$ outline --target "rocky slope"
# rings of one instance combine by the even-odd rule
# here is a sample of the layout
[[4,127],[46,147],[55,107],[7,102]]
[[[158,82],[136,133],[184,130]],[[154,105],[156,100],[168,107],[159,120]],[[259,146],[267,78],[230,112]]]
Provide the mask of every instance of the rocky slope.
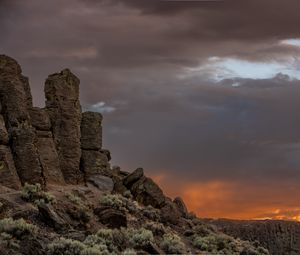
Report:
[[215,228],[188,212],[184,203],[179,197],[173,200],[165,196],[162,190],[152,179],[145,176],[142,167],[130,173],[124,172],[118,167],[111,167],[109,162],[111,158],[110,152],[102,148],[102,116],[98,113],[88,112],[82,113],[79,98],[79,79],[67,69],[48,77],[45,84],[46,108],[33,107],[28,78],[22,75],[22,70],[16,61],[4,55],[0,55],[0,232],[0,254],[7,255],[45,255],[151,254],[268,254],[267,250],[263,248],[257,243],[236,239],[220,232]]
[[249,221],[229,220],[225,219],[221,220],[206,220],[207,223],[217,226],[219,230],[231,236],[245,240],[253,241],[257,241],[269,250],[271,254],[279,255],[283,254],[288,255],[295,255],[300,254],[300,222],[286,221],[281,221],[269,220],[259,221],[247,220]]

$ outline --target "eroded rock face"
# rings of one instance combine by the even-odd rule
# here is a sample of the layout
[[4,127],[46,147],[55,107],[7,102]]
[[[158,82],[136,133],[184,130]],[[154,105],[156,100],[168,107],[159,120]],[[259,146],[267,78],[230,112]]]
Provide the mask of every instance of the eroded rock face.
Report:
[[92,175],[97,174],[109,175],[110,169],[110,165],[106,154],[101,151],[95,150],[97,151],[91,150],[82,150],[82,154],[81,165],[84,172],[87,178]]
[[81,118],[81,108],[79,100],[79,79],[67,69],[62,71],[62,72],[50,75],[46,81],[45,87],[46,103],[46,108],[49,114],[51,122],[55,144],[59,157],[60,167],[66,182],[69,183],[76,184],[83,181],[83,175],[80,169],[81,147],[80,142],[81,134],[80,130]]
[[10,148],[4,145],[0,145],[0,160],[1,158],[0,165],[0,184],[10,188],[16,189],[20,188],[21,184],[16,170],[12,155]]
[[82,114],[81,129],[81,148],[85,150],[100,150],[102,147],[102,116],[100,113],[92,112],[85,112]]
[[36,144],[35,130],[31,125],[31,121],[29,113],[29,110],[32,105],[32,99],[28,82],[28,78],[23,76],[21,68],[16,61],[9,57],[0,54],[0,99],[2,107],[2,112],[11,141],[11,147],[17,171],[22,183],[28,182],[31,183],[39,183],[44,184],[44,180],[42,176],[42,169],[39,160]]
[[82,151],[81,164],[81,168],[85,175],[86,180],[92,175],[99,174],[110,176],[111,172],[109,161],[111,160],[110,151],[102,149],[102,116],[100,113],[90,112],[85,112],[82,114],[81,129],[81,145]]

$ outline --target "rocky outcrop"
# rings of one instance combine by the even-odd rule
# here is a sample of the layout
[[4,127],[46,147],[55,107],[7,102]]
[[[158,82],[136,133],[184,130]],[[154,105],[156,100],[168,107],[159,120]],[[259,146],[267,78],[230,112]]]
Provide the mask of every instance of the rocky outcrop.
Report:
[[80,142],[81,134],[80,130],[81,118],[81,108],[79,100],[79,79],[67,69],[49,76],[45,83],[46,109],[49,114],[51,122],[55,145],[58,153],[59,158],[60,168],[64,176],[65,181],[68,183],[76,184],[83,181],[83,175],[80,169],[81,147]]
[[[37,142],[34,129],[31,124],[29,110],[32,105],[32,99],[28,82],[28,78],[23,76],[21,68],[16,61],[9,57],[2,55],[0,57],[0,99],[2,107],[2,113],[5,121],[5,125],[8,130],[9,136],[11,143],[11,148],[17,172],[22,183],[28,182],[31,183],[39,183],[44,184],[41,165],[39,159],[36,143]],[[13,172],[10,176],[16,176]],[[14,171],[14,169],[10,169],[9,171]]]
[[102,175],[111,176],[110,160],[111,156],[109,151],[102,149],[102,117],[101,113],[87,112],[82,115],[79,97],[79,79],[67,69],[49,76],[45,84],[46,108],[33,107],[32,100],[28,78],[22,75],[22,70],[16,61],[9,57],[0,54],[0,138],[1,152],[4,156],[2,162],[0,158],[0,168],[2,164],[4,169],[0,173],[0,183],[9,187],[19,188],[21,183],[40,183],[44,187],[48,184],[62,184],[66,183],[75,184],[82,183],[94,175]]
[[110,163],[109,165],[110,157],[110,153],[106,150],[102,150],[102,116],[100,113],[90,112],[85,112],[82,114],[81,129],[81,147],[82,151],[81,164],[81,168],[84,173],[86,178],[90,176],[95,174],[110,175]]

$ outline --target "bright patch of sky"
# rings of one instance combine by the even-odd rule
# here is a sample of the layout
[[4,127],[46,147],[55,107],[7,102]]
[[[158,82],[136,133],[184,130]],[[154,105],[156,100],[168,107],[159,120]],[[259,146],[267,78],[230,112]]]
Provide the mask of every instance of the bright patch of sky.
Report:
[[280,62],[252,62],[244,60],[232,58],[226,58],[212,57],[207,60],[207,63],[198,67],[194,68],[187,68],[185,74],[180,77],[185,78],[191,77],[195,78],[198,76],[204,76],[211,80],[217,82],[224,79],[237,78],[264,79],[272,78],[279,73],[285,74],[292,78],[300,79],[300,71],[297,66],[297,60],[293,58],[290,59],[290,61]]
[[296,46],[300,47],[300,39],[289,39],[285,40],[282,40],[281,43],[282,44],[294,46]]
[[101,102],[96,103],[88,107],[87,106],[87,110],[88,110],[101,113],[110,113],[116,110],[116,108],[112,106],[107,105],[105,102],[101,101]]

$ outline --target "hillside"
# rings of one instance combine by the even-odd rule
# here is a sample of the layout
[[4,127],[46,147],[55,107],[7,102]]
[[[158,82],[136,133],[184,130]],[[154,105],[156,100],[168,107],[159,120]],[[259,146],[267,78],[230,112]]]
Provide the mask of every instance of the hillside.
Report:
[[221,219],[219,220],[206,220],[207,223],[215,225],[221,231],[236,238],[240,238],[244,240],[254,241],[258,240],[260,244],[269,249],[270,253],[276,255],[284,254],[287,255],[293,255],[300,254],[300,222],[271,220],[257,221],[251,221],[249,220],[245,221]]
[[67,69],[48,77],[45,84],[46,108],[33,107],[28,77],[22,76],[22,70],[16,61],[9,57],[0,54],[0,153],[1,157],[0,174],[0,255],[85,255],[118,254],[234,254],[250,255],[267,254],[269,252],[258,244],[233,238],[217,230],[188,211],[182,199],[178,198],[172,200],[166,196],[156,183],[145,175],[143,169],[139,168],[131,173],[125,172],[118,167],[110,167],[111,153],[102,147],[102,116],[98,113],[88,112],[82,113],[79,98],[79,79]]

